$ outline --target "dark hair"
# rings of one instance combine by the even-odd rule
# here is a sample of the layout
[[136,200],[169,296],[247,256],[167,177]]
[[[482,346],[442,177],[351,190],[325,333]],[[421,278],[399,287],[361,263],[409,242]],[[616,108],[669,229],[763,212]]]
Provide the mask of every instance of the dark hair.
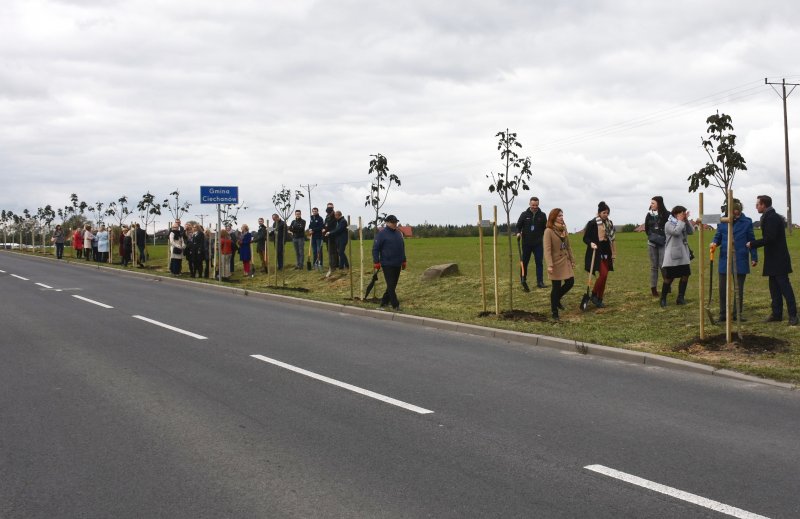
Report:
[[772,206],[772,200],[770,196],[766,195],[761,195],[757,196],[757,198],[762,204],[763,205],[768,208]]
[[529,198],[529,201],[537,201],[537,202],[539,201],[538,197],[534,197],[536,196]]
[[657,205],[657,211],[660,215],[664,215],[669,214],[669,212],[666,207],[663,200],[663,196],[654,196],[650,199],[656,201]]
[[671,213],[673,216],[677,216],[677,214],[683,213],[687,211],[686,207],[680,205],[676,205],[672,210]]
[[604,211],[609,211],[610,213],[610,209],[608,205],[603,201],[602,201],[598,203],[598,208],[597,212],[598,214]]
[[548,216],[546,227],[548,228],[553,229],[555,223],[558,216],[558,214],[563,212],[562,209],[558,208],[553,208],[550,212]]

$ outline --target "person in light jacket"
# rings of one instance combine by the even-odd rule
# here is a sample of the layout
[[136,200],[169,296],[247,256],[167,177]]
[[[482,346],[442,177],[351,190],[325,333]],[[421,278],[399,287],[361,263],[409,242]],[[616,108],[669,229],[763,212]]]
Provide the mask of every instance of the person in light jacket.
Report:
[[382,310],[389,303],[394,310],[399,310],[399,302],[396,291],[401,271],[407,267],[403,236],[401,231],[397,229],[398,221],[395,215],[388,215],[385,219],[386,226],[376,235],[373,245],[372,253],[375,270],[383,270],[386,286],[386,290],[382,297],[380,306]]
[[[735,274],[736,299],[737,303],[733,309],[733,320],[737,319],[737,315],[740,316],[743,305],[743,291],[746,278],[750,271],[751,263],[754,268],[758,262],[758,254],[756,249],[747,249],[746,244],[755,240],[752,220],[742,213],[742,203],[734,198],[732,212],[734,220],[733,227],[733,240],[734,260],[733,274]],[[729,223],[723,222],[717,226],[716,232],[711,244],[712,254],[718,247],[720,251],[718,259],[720,312],[720,322],[726,321],[727,273],[727,246]],[[728,214],[727,207],[723,207],[723,213]]]
[[575,263],[573,254],[570,246],[567,228],[564,221],[563,211],[559,208],[554,208],[549,213],[543,238],[544,254],[544,259],[547,265],[547,272],[551,282],[550,302],[553,320],[559,321],[559,310],[564,308],[560,300],[574,286],[574,269]]
[[87,224],[83,233],[83,242],[84,258],[88,261],[93,259],[93,249],[94,235],[91,231],[91,225]]
[[183,231],[177,223],[173,223],[171,231],[169,235],[169,244],[170,272],[175,276],[180,276],[185,245],[185,241],[183,237]]
[[665,226],[666,242],[665,246],[664,261],[662,265],[663,273],[663,282],[660,303],[661,307],[667,307],[667,296],[671,290],[671,285],[674,279],[679,278],[679,289],[675,304],[686,305],[685,295],[688,284],[688,279],[691,274],[690,267],[691,256],[687,236],[693,233],[693,227],[689,219],[689,213],[685,207],[679,205],[673,208]]
[[102,263],[107,263],[109,254],[110,247],[109,240],[109,234],[104,225],[101,225],[100,229],[96,235],[98,255],[99,255],[99,261]]

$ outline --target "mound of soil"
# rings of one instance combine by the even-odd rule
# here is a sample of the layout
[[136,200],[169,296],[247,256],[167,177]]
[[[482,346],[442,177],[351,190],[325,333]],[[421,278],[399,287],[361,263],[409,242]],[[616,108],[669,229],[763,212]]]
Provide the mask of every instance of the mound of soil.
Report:
[[306,293],[310,292],[310,290],[306,288],[302,287],[280,286],[268,285],[268,288],[275,290],[281,290],[286,291]]
[[493,312],[486,311],[478,314],[479,317],[495,317],[504,320],[516,321],[533,322],[546,322],[550,320],[549,317],[541,313],[531,312],[520,310],[512,310],[510,311],[504,311],[498,316]]
[[741,340],[735,333],[732,337],[733,342],[727,344],[725,334],[718,334],[704,339],[694,338],[679,344],[673,347],[673,351],[695,353],[702,351],[738,351],[752,354],[777,353],[789,351],[790,347],[789,342],[783,339],[751,334],[743,334]]

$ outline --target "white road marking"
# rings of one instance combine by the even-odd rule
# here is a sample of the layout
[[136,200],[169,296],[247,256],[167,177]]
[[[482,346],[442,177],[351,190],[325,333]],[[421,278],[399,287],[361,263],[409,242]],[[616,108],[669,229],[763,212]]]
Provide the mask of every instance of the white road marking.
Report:
[[321,375],[306,370],[283,362],[260,355],[250,355],[254,358],[289,370],[354,392],[421,414],[429,414],[434,412],[426,409],[367,390]]
[[0,270],[0,273],[6,273],[6,271],[2,270]]
[[53,287],[47,285],[42,283],[37,283],[39,282],[35,283],[35,284],[46,289],[52,289]]
[[185,335],[198,339],[203,340],[208,338],[206,337],[163,323],[138,315],[134,315],[133,317],[150,323]]
[[17,278],[21,280],[28,281],[29,279],[15,274],[11,274],[11,276]]
[[91,303],[104,308],[110,309],[114,308],[112,306],[81,296],[77,295],[73,295],[72,297]]
[[742,519],[768,519],[767,517],[753,513],[712,500],[641,478],[600,465],[590,465],[583,468],[635,485],[679,499],[703,507],[734,517]]

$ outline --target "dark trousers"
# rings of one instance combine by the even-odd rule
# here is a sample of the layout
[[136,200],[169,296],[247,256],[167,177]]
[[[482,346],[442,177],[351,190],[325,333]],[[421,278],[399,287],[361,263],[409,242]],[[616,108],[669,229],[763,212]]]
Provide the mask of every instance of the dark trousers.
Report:
[[178,258],[172,258],[170,261],[170,272],[174,275],[179,275],[181,272],[182,263],[182,259]]
[[327,238],[329,257],[329,265],[332,270],[339,267],[339,257],[336,240],[334,237],[329,237]]
[[782,275],[769,276],[769,286],[772,304],[772,315],[782,319],[783,311],[783,299],[785,299],[789,318],[797,316],[797,312],[795,296],[787,273]]
[[284,263],[285,242],[282,240],[276,240],[276,246],[277,266],[278,270],[283,269]]
[[382,265],[381,268],[383,272],[386,285],[386,290],[381,299],[381,306],[384,306],[390,303],[393,308],[399,308],[399,301],[396,294],[396,287],[400,278],[401,267],[385,266]]
[[535,262],[537,284],[543,284],[543,244],[541,243],[528,245],[524,243],[522,250],[522,257],[521,259],[523,264],[524,270],[521,274],[522,279],[527,279],[528,267],[531,256],[533,254]]
[[138,251],[139,251],[139,255],[137,259],[138,264],[144,264],[146,259],[145,256],[145,246],[143,245],[137,245]]
[[194,254],[189,257],[189,263],[190,275],[192,278],[197,277],[202,277],[203,271],[203,256],[200,254]]
[[554,315],[558,315],[558,306],[563,296],[574,286],[574,277],[563,280],[552,280],[550,299],[551,303],[551,311]]
[[346,253],[347,245],[347,241],[340,241],[337,243],[338,257],[338,267],[342,269],[349,269],[349,262]]
[[[740,313],[743,306],[743,291],[746,278],[746,274],[737,274],[736,277],[734,290],[736,290],[735,296],[736,304],[733,308],[732,313],[734,317]],[[719,289],[720,311],[720,318],[726,316],[725,312],[727,296],[727,290],[726,286],[727,280],[727,275],[723,273],[719,273]]]
[[56,255],[57,259],[61,259],[63,258],[64,244],[62,243],[57,243],[55,244],[56,250]]

